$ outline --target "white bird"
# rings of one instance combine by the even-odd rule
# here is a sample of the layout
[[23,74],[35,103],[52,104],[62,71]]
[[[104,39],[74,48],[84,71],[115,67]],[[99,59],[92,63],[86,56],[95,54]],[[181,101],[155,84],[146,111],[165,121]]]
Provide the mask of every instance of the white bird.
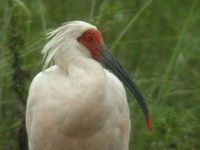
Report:
[[[147,107],[138,89],[134,83],[118,62],[113,57],[105,46],[101,32],[94,26],[88,23],[81,21],[72,21],[66,23],[49,34],[50,39],[43,49],[44,59],[44,70],[36,75],[31,84],[28,97],[26,113],[26,124],[28,136],[29,150],[128,150],[129,145],[130,123],[129,110],[125,90],[121,81],[127,86],[134,95],[142,108],[146,118],[148,128],[151,128],[151,121]],[[104,66],[111,70],[109,71],[102,66]]]

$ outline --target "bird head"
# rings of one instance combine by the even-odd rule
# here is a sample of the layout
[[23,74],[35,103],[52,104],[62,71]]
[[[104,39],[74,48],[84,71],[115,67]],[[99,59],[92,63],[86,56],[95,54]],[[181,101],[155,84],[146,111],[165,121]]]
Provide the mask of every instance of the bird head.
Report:
[[142,109],[146,119],[147,125],[147,126],[150,130],[152,127],[152,123],[149,111],[144,99],[139,89],[134,82],[120,64],[112,55],[109,51],[109,49],[105,46],[102,33],[94,26],[88,23],[81,21],[73,21],[65,24],[56,30],[50,33],[48,37],[52,38],[49,43],[45,46],[43,50],[44,56],[46,59],[45,61],[47,65],[53,58],[54,57],[56,57],[56,54],[60,54],[56,51],[62,51],[64,46],[64,49],[68,49],[68,50],[73,46],[80,51],[87,57],[89,57],[96,60],[97,61],[102,64],[116,75],[126,86],[135,97]]

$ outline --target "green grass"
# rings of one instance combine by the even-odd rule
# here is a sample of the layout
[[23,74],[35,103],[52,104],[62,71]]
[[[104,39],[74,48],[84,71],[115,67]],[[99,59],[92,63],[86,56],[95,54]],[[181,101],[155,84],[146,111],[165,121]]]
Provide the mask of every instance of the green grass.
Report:
[[[82,20],[89,21],[97,25],[99,29],[103,32],[105,43],[111,48],[113,53],[128,71],[139,86],[147,102],[152,113],[154,129],[151,132],[146,129],[144,117],[133,96],[128,91],[128,99],[131,112],[132,124],[132,129],[130,145],[130,150],[134,149],[139,150],[200,150],[200,102],[200,68],[200,30],[199,26],[200,12],[200,2],[197,0],[171,0],[167,1],[155,0],[128,0],[124,1],[106,0],[98,1],[96,0],[76,1],[83,4],[79,6],[75,4],[74,0],[37,0],[33,1],[27,0],[12,0],[13,6],[9,6],[7,1],[0,0],[0,104],[0,150],[14,149],[18,149],[18,132],[24,113],[24,106],[17,97],[16,93],[12,88],[13,83],[12,78],[14,71],[12,66],[13,56],[9,47],[9,41],[11,30],[15,29],[18,34],[22,37],[24,43],[19,52],[22,60],[21,67],[28,72],[29,77],[26,81],[24,85],[27,91],[32,78],[41,70],[42,59],[41,50],[46,41],[45,34],[49,31],[61,25],[62,22],[73,20]],[[11,25],[11,19],[15,19],[15,25]]]

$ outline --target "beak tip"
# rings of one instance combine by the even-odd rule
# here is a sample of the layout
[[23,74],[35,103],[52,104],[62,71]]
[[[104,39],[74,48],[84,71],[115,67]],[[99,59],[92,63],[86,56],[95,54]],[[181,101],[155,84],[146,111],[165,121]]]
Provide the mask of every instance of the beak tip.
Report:
[[147,127],[150,131],[153,127],[151,117],[148,116],[147,121]]

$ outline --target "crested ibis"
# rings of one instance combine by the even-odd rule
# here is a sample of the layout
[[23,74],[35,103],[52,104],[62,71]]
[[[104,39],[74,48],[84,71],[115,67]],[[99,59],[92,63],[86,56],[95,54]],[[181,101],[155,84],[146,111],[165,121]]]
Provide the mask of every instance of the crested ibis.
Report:
[[94,26],[86,22],[80,21],[72,21],[64,24],[62,26],[48,34],[49,41],[44,47],[42,51],[44,58],[44,67],[42,71],[36,75],[31,84],[28,97],[26,113],[26,125],[28,136],[29,149],[32,150],[129,150],[130,120],[128,104],[123,83],[135,97],[144,112],[148,128],[152,127],[150,114],[143,97],[135,84],[117,60],[113,57],[104,43],[102,33]]

